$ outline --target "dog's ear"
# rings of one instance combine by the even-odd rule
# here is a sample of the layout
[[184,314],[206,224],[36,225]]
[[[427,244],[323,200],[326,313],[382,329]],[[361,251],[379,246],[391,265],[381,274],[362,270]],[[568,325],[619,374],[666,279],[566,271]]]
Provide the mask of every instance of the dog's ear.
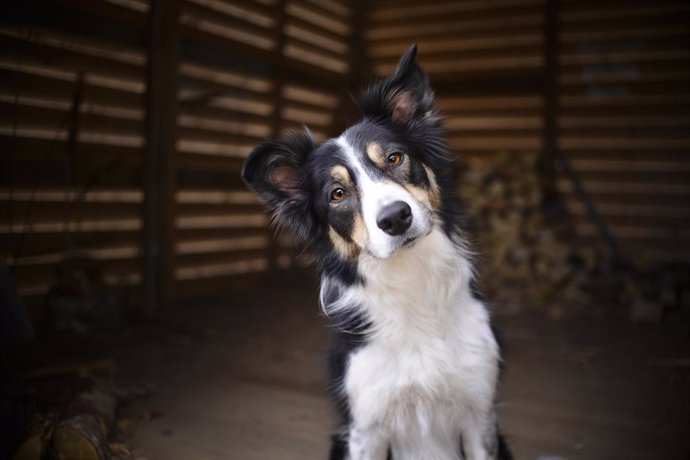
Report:
[[417,47],[415,43],[402,56],[395,72],[391,75],[378,82],[362,94],[359,100],[359,105],[365,115],[373,118],[390,120],[393,124],[405,125],[422,122],[433,123],[439,122],[434,104],[434,95],[427,76],[416,61]]
[[304,165],[307,155],[315,148],[310,131],[289,133],[284,139],[266,142],[255,148],[250,154],[244,164],[242,171],[242,177],[250,189],[255,192],[271,213],[274,223],[280,228],[285,227],[293,231],[296,236],[305,236],[306,227],[297,227],[306,221],[308,214],[308,208],[306,186],[304,182]]

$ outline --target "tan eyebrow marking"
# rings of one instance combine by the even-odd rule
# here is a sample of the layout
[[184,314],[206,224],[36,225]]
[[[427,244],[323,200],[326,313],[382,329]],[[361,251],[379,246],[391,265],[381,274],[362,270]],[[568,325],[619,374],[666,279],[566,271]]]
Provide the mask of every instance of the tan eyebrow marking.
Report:
[[383,150],[380,144],[374,142],[367,145],[365,150],[368,157],[372,162],[381,167],[385,165],[383,155]]
[[344,166],[338,165],[332,168],[330,172],[333,179],[343,185],[353,185],[348,170]]

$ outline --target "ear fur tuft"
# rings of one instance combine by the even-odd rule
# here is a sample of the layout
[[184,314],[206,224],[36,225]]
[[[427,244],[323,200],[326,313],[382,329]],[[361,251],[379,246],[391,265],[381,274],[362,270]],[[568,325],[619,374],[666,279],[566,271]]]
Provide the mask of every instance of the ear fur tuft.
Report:
[[406,125],[421,123],[436,125],[440,124],[434,104],[434,96],[427,76],[416,61],[417,45],[413,44],[402,56],[394,73],[376,83],[362,94],[358,102],[365,115],[377,119],[390,120],[393,124]]

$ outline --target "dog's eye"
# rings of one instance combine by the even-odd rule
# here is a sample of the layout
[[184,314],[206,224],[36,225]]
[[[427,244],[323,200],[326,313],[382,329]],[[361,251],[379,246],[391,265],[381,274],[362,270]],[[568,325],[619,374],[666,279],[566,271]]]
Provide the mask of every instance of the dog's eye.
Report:
[[345,198],[346,194],[345,190],[339,187],[332,190],[330,196],[331,201],[335,202],[339,202]]
[[395,166],[399,165],[402,161],[402,154],[399,152],[393,152],[388,155],[387,160],[388,164],[391,166]]

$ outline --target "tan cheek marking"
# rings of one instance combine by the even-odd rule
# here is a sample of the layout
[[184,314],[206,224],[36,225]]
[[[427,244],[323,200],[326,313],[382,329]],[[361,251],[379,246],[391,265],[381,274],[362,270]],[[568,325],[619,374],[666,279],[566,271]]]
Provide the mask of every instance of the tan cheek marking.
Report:
[[440,191],[435,175],[431,169],[427,165],[423,165],[430,183],[429,200],[432,206],[437,210],[440,206],[441,199],[440,198]]
[[329,237],[335,248],[339,253],[339,254],[345,258],[350,257],[353,253],[353,246],[349,243],[339,234],[333,228],[329,226]]
[[429,190],[425,190],[421,188],[411,185],[405,185],[405,188],[417,201],[422,202],[427,204],[431,204],[431,194]]
[[384,167],[384,162],[382,149],[380,145],[376,143],[371,143],[366,146],[366,152],[368,157],[372,162],[380,167]]
[[359,248],[364,248],[365,246],[367,234],[365,225],[361,216],[358,212],[355,217],[355,220],[353,228],[352,239]]

